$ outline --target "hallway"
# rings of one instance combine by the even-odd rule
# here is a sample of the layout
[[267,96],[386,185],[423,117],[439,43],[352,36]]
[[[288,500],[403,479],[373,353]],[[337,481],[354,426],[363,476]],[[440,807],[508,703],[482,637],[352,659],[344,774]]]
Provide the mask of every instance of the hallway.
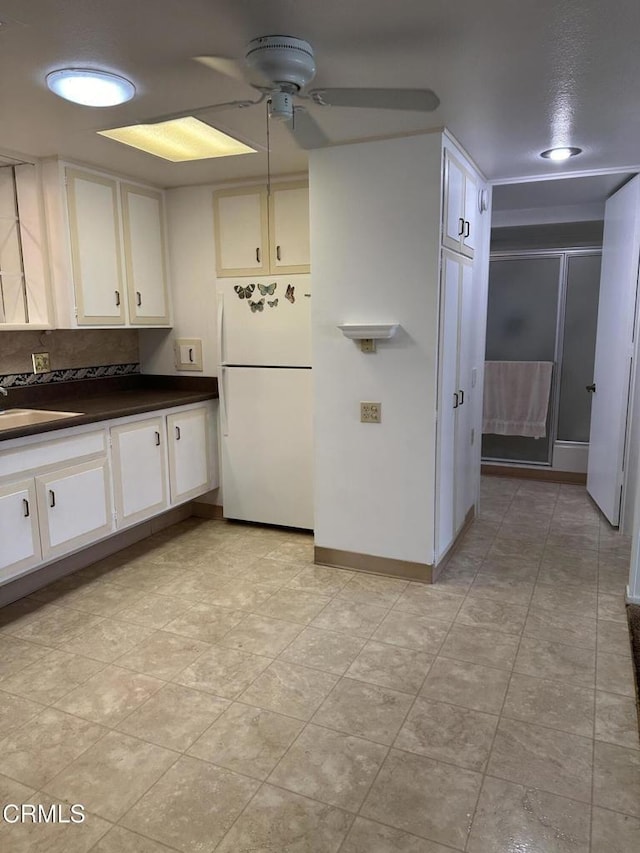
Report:
[[0,788],[3,803],[83,803],[87,816],[84,824],[0,824],[0,848],[15,853],[168,853],[452,853],[635,853],[640,847],[640,752],[624,601],[630,544],[603,523],[583,488],[504,478],[483,478],[481,510],[437,584],[430,586],[313,565],[310,535],[191,518],[0,611]]

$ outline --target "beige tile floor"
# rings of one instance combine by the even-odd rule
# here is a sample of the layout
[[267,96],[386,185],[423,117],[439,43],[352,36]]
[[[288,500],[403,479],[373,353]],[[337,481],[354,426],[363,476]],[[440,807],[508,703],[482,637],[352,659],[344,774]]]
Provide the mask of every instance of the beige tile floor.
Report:
[[582,488],[487,478],[483,483],[482,512],[462,541],[443,578],[432,587],[312,565],[312,538],[282,531],[192,519],[0,611],[0,801],[15,803],[83,803],[88,813],[84,825],[0,825],[0,849],[8,851],[130,853],[338,853],[637,853],[640,849],[640,753],[623,598],[630,544],[603,523]]

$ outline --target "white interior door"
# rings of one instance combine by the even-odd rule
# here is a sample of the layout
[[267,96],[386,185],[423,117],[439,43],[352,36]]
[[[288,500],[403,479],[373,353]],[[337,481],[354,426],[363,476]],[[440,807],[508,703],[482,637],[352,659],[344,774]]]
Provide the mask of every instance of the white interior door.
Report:
[[222,478],[224,513],[227,518],[302,528],[313,528],[313,501],[312,378],[310,369],[234,368],[225,368],[222,393],[225,405],[222,446]]
[[608,200],[606,205],[596,343],[594,377],[595,388],[591,412],[587,490],[612,525],[619,525],[623,482],[623,470],[633,343],[633,331],[638,273],[640,233],[640,175],[628,183]]
[[456,492],[455,533],[460,529],[474,500],[473,477],[473,458],[471,440],[474,413],[472,383],[472,375],[475,344],[474,337],[475,324],[473,290],[473,269],[470,262],[460,260],[460,298],[458,340],[458,383],[459,405],[456,411],[457,418],[456,431]]

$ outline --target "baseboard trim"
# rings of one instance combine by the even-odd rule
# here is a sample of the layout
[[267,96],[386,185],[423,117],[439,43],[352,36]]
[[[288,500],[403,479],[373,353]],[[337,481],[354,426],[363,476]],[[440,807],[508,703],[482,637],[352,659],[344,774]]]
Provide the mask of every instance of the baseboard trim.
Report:
[[204,503],[192,502],[192,515],[199,518],[214,520],[223,520],[223,506]]
[[540,468],[524,466],[481,464],[481,474],[488,476],[510,477],[568,484],[581,485],[586,485],[587,479],[587,473],[555,470],[551,468]]
[[54,562],[32,570],[0,587],[0,607],[24,597],[53,582],[88,566],[146,538],[168,527],[192,516],[192,504],[186,503],[126,529],[81,550],[65,556]]
[[371,555],[337,549],[315,546],[314,551],[314,562],[317,564],[353,570],[360,572],[387,576],[426,583],[432,583],[433,565]]

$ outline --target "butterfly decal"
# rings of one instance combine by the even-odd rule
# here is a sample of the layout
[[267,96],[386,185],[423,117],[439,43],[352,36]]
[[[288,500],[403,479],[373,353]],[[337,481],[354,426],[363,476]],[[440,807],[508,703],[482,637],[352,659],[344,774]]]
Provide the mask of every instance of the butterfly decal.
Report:
[[235,285],[234,290],[238,295],[239,299],[248,299],[253,293],[255,289],[255,284],[251,283],[244,287],[240,285]]
[[295,296],[294,292],[295,288],[290,284],[289,283],[286,290],[285,297],[292,305],[295,301]]
[[267,303],[270,308],[274,308],[278,306],[279,299],[277,298],[272,301],[267,301]]
[[264,304],[265,300],[263,298],[258,301],[254,302],[249,300],[249,305],[251,309],[252,313],[258,312],[262,312],[264,308]]
[[259,291],[262,296],[266,296],[267,295],[272,296],[276,289],[277,285],[275,282],[268,285],[258,284]]

